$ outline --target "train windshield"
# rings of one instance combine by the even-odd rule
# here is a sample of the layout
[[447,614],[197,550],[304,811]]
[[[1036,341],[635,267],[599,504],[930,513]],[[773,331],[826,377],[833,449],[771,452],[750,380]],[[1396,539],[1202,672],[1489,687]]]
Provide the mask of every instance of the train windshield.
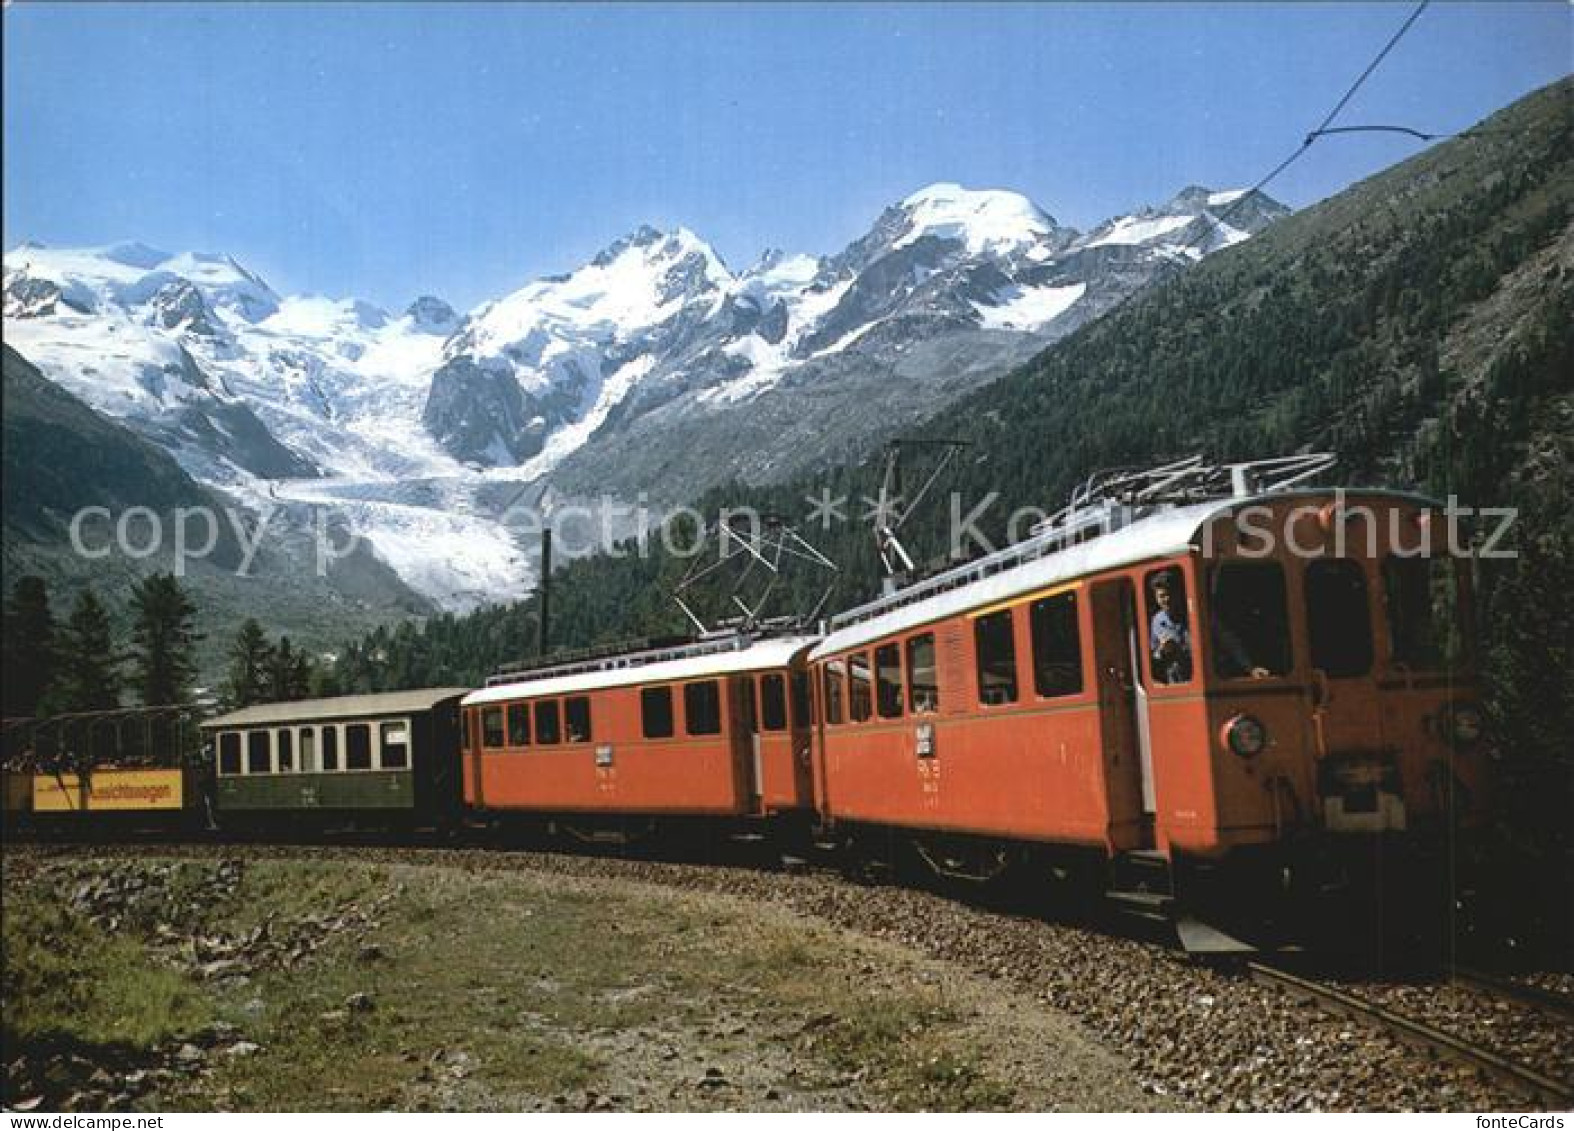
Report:
[[1434,670],[1452,666],[1462,658],[1462,643],[1457,615],[1456,574],[1452,560],[1445,558],[1389,555],[1382,564],[1391,657],[1394,663],[1418,670]]
[[1318,559],[1308,564],[1305,574],[1306,610],[1312,666],[1335,678],[1359,677],[1370,672],[1373,658],[1372,631],[1365,571],[1355,559]]
[[1286,675],[1291,669],[1290,629],[1287,609],[1285,575],[1282,566],[1275,562],[1231,562],[1218,565],[1212,573],[1210,601],[1213,667],[1216,675],[1224,679],[1257,678]]

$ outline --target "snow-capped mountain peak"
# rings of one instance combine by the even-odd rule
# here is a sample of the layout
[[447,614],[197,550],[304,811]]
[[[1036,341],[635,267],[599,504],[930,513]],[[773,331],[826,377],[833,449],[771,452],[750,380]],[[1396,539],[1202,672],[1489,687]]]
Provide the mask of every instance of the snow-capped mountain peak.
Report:
[[[850,450],[895,425],[919,419],[1093,318],[1158,276],[1250,235],[1286,211],[1266,197],[1190,186],[1164,205],[1111,219],[1083,237],[1019,193],[936,183],[884,209],[861,238],[825,258],[771,250],[740,274],[689,228],[637,227],[571,272],[537,279],[462,316],[440,299],[423,295],[398,314],[359,299],[279,294],[229,255],[167,252],[135,242],[88,249],[20,245],[4,256],[6,340],[51,380],[168,449],[195,479],[268,507],[279,501],[328,504],[352,513],[378,554],[413,586],[445,603],[461,604],[525,585],[517,549],[489,516],[489,483],[547,478],[563,492],[644,491],[672,502],[729,477],[764,482]],[[431,542],[438,530],[472,548],[468,556]]]
[[1003,255],[1028,247],[1054,232],[1057,226],[1053,218],[1022,194],[1004,190],[969,190],[958,184],[943,182],[930,185],[906,197],[899,206],[909,219],[908,230],[893,244],[894,249],[907,246],[926,236],[961,242],[969,255],[991,254]]

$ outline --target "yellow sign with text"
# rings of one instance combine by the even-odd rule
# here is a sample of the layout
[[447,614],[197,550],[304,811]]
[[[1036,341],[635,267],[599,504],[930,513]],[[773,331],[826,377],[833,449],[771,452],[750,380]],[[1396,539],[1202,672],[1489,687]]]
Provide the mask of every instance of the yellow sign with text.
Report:
[[178,769],[136,770],[101,769],[89,774],[85,783],[75,774],[36,774],[33,779],[33,807],[36,812],[163,810],[177,810],[183,807],[183,772]]

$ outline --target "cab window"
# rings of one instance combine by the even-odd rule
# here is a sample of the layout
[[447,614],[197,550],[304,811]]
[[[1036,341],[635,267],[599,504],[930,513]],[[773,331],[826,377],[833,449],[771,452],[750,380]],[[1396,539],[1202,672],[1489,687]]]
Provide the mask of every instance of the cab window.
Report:
[[990,614],[977,617],[974,622],[974,629],[979,697],[982,704],[995,705],[1016,702],[1018,691],[1013,620],[1013,610],[1006,609]]
[[1030,607],[1030,625],[1032,641],[1035,691],[1038,696],[1048,698],[1076,694],[1082,690],[1083,682],[1077,600],[1075,591],[1036,600]]
[[1150,572],[1146,579],[1147,601],[1146,639],[1149,663],[1154,683],[1161,685],[1175,685],[1189,683],[1193,675],[1194,654],[1185,581],[1179,570],[1171,568]]
[[1309,645],[1312,665],[1335,679],[1362,676],[1370,671],[1373,657],[1372,636],[1366,578],[1360,563],[1349,559],[1321,559],[1307,564],[1305,582]]
[[670,738],[674,733],[674,720],[672,694],[671,687],[645,687],[641,692],[642,734],[646,739]]
[[684,706],[686,721],[686,730],[689,735],[713,735],[721,733],[720,698],[718,684],[713,680],[684,685]]
[[908,700],[910,710],[915,714],[933,713],[939,709],[938,683],[934,634],[926,633],[909,639],[907,646]]
[[1460,639],[1455,614],[1455,573],[1453,563],[1449,559],[1390,555],[1384,561],[1383,576],[1391,658],[1395,663],[1419,670],[1435,670],[1453,665],[1460,659]]
[[1256,678],[1286,675],[1291,669],[1290,629],[1288,620],[1285,577],[1282,566],[1276,562],[1227,562],[1219,565],[1212,571],[1210,640],[1214,673],[1223,679]]

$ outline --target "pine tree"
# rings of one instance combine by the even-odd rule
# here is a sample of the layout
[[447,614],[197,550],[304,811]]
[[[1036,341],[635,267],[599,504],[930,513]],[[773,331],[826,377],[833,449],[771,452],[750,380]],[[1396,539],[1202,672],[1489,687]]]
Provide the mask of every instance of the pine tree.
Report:
[[265,701],[269,696],[273,650],[256,618],[248,618],[242,625],[231,648],[226,695],[232,708],[239,708]]
[[90,589],[85,589],[78,596],[61,637],[59,652],[59,710],[66,712],[106,710],[118,707],[121,681],[118,657],[114,651],[111,627],[107,612]]
[[131,602],[134,618],[132,637],[133,682],[143,703],[150,705],[186,702],[190,697],[192,680],[195,674],[194,645],[200,637],[194,630],[195,606],[172,574],[153,574],[134,587]]
[[16,582],[5,608],[3,628],[3,712],[6,717],[29,717],[37,715],[54,679],[56,666],[56,629],[44,581],[37,576],[24,576]]
[[309,657],[303,652],[296,650],[287,636],[282,636],[273,651],[269,665],[268,686],[268,700],[277,702],[305,698],[311,694],[311,667]]

